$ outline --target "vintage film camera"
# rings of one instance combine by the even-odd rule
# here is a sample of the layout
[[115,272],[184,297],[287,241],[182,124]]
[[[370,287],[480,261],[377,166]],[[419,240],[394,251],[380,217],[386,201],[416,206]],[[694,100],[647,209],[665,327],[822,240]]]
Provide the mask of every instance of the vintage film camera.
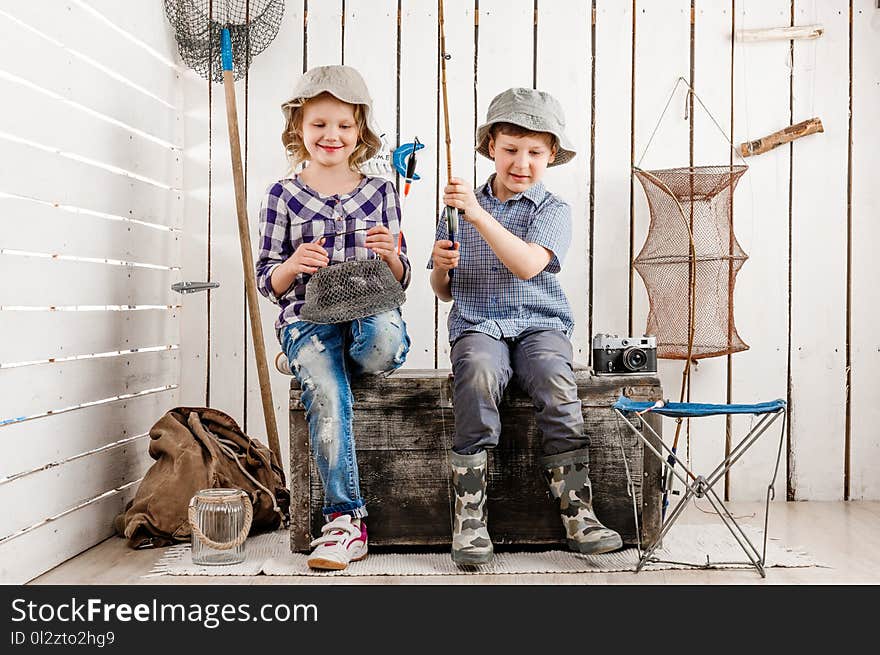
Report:
[[593,370],[595,374],[640,374],[657,372],[656,337],[647,335],[640,337],[620,337],[616,335],[598,334],[593,337]]

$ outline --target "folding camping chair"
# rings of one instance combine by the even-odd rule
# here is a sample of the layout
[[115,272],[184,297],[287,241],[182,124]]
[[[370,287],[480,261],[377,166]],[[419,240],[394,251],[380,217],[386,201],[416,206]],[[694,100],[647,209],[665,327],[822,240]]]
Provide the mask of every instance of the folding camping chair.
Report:
[[[753,404],[715,404],[659,402],[655,403],[634,401],[622,395],[613,407],[619,418],[623,420],[648,449],[662,461],[664,466],[663,480],[671,480],[669,473],[676,476],[685,486],[686,492],[669,516],[664,519],[660,533],[655,541],[642,553],[640,544],[640,558],[635,572],[639,572],[648,561],[661,562],[652,556],[674,523],[681,515],[691,499],[706,497],[714,510],[742,548],[761,577],[765,577],[767,534],[770,501],[775,495],[774,486],[779,467],[785,430],[786,403],[782,400]],[[783,418],[775,467],[767,491],[764,516],[763,549],[760,553],[712,488],[779,417]],[[736,447],[707,475],[696,475],[662,439],[640,415],[653,412],[663,416],[679,418],[694,418],[715,415],[738,414],[752,414],[760,417]],[[667,453],[665,457],[645,435],[644,429],[648,430]],[[691,566],[709,568],[712,564],[708,559],[703,563],[677,562]],[[724,564],[749,564],[744,562],[724,562]]]

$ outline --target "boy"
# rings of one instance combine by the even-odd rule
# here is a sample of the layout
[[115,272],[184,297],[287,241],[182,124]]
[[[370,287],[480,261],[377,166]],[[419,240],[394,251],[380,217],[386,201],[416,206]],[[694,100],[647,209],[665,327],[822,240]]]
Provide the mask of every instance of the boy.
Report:
[[451,178],[444,194],[444,203],[457,209],[462,217],[458,244],[448,240],[446,222],[440,220],[429,266],[433,291],[441,301],[454,301],[448,320],[454,383],[455,434],[450,464],[456,497],[452,558],[458,564],[478,564],[490,561],[494,552],[486,524],[487,449],[497,446],[501,426],[498,405],[504,390],[513,376],[535,403],[537,423],[543,438],[545,476],[553,496],[557,498],[570,549],[595,555],[622,547],[620,535],[600,524],[593,511],[589,471],[589,439],[585,434],[580,403],[572,369],[572,313],[557,276],[570,242],[571,222],[569,205],[545,189],[541,180],[547,167],[567,163],[576,154],[564,132],[564,116],[559,102],[545,92],[515,87],[496,96],[489,106],[486,122],[477,129],[477,152],[495,161],[495,173],[475,192],[460,178]]

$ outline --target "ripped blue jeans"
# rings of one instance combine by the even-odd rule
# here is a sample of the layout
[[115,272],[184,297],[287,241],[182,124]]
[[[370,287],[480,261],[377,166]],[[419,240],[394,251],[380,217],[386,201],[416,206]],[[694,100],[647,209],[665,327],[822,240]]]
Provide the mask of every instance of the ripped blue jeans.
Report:
[[360,490],[353,428],[351,379],[362,374],[387,374],[403,365],[411,344],[400,310],[396,309],[354,321],[335,324],[318,324],[302,321],[285,326],[281,333],[281,345],[302,388],[302,399],[309,428],[311,447],[324,488],[323,514],[344,513],[356,517],[368,516]]

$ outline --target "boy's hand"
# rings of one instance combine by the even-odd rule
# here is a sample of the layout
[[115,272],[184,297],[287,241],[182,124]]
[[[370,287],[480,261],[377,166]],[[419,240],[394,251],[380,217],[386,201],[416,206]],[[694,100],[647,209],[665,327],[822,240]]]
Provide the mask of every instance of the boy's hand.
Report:
[[388,227],[383,225],[378,225],[368,230],[365,245],[374,252],[384,261],[388,262],[392,256],[396,255],[396,243]]
[[432,256],[434,268],[445,271],[448,271],[457,267],[459,262],[460,255],[459,246],[460,244],[456,242],[453,249],[453,242],[449,240],[439,240],[435,242],[432,251]]
[[322,238],[319,241],[303,243],[296,249],[294,253],[285,263],[292,268],[296,275],[303,273],[313,274],[320,268],[326,267],[329,263],[329,259],[326,252],[323,247],[326,239]]
[[461,178],[450,178],[449,182],[444,190],[443,200],[446,205],[463,211],[464,218],[470,222],[477,220],[481,217],[484,211],[477,201],[472,187]]

